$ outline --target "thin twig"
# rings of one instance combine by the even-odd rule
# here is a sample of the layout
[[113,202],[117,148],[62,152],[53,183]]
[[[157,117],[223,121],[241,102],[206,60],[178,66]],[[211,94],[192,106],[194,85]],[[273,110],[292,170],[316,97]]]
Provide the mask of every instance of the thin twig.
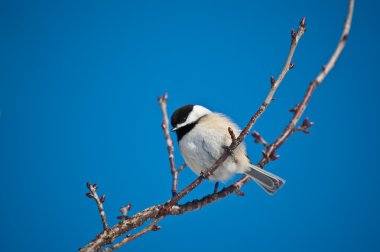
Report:
[[104,209],[103,204],[105,200],[105,195],[103,195],[99,198],[98,194],[97,193],[97,188],[98,188],[97,184],[95,184],[91,185],[88,181],[87,183],[87,187],[90,191],[92,193],[86,193],[86,196],[89,198],[93,198],[95,201],[98,207],[99,215],[100,215],[103,226],[103,229],[106,230],[108,229],[108,225],[106,215]]
[[158,98],[158,100],[162,113],[162,120],[163,120],[161,125],[163,130],[166,141],[167,148],[169,156],[170,170],[171,170],[172,178],[172,196],[176,195],[177,194],[178,182],[178,172],[175,165],[174,156],[174,149],[173,142],[170,136],[169,127],[169,121],[167,111],[167,104],[168,94],[166,93],[165,92],[164,96]]
[[[290,112],[294,112],[293,116],[289,123],[283,132],[270,147],[267,152],[267,156],[272,156],[277,150],[286,140],[290,135],[294,133],[297,124],[304,112],[309,102],[312,95],[315,90],[323,81],[327,75],[335,65],[345,46],[350,31],[352,20],[353,13],[354,9],[354,0],[350,0],[346,18],[344,25],[343,31],[337,46],[334,52],[326,65],[323,66],[322,69],[313,81],[310,83],[308,88],[301,103],[296,105],[295,109]],[[263,157],[259,164],[261,167],[269,161]]]
[[268,144],[269,145],[260,134],[256,131],[255,130],[252,134],[252,137],[256,140],[253,142],[258,143],[262,144],[265,148],[268,148]]
[[147,226],[139,232],[134,235],[127,235],[123,240],[116,244],[109,247],[110,250],[111,248],[111,251],[118,249],[127,243],[138,238],[139,237],[150,231],[157,231],[158,229],[156,225],[156,224],[164,218],[165,217],[161,216],[154,220]]
[[179,174],[184,168],[186,168],[187,164],[186,166],[186,163],[183,163],[177,170]]

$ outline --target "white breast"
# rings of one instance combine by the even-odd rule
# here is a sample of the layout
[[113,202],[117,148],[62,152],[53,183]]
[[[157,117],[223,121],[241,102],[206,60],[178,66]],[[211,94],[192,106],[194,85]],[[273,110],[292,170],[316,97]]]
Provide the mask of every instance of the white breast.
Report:
[[[195,127],[182,138],[179,144],[180,150],[184,158],[187,165],[198,175],[212,166],[215,162],[224,152],[223,146],[230,146],[231,140],[228,131],[228,125],[233,128],[236,134],[240,132],[236,125],[231,122],[225,117],[218,114],[210,114],[201,119]],[[229,157],[215,172],[209,179],[224,181],[227,180],[235,173],[242,173],[248,165],[249,161],[245,154],[245,148],[242,144],[234,153],[234,157]]]

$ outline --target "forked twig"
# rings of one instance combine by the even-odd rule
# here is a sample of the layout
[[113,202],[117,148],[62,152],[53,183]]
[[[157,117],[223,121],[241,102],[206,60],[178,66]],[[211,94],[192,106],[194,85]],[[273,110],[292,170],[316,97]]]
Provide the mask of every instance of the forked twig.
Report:
[[103,204],[105,200],[105,195],[103,195],[99,198],[97,191],[98,186],[97,184],[93,184],[93,185],[88,182],[87,183],[87,188],[88,188],[90,192],[85,195],[89,198],[93,198],[95,201],[98,207],[99,215],[100,215],[104,230],[107,230],[108,228],[108,224],[106,214],[104,210]]

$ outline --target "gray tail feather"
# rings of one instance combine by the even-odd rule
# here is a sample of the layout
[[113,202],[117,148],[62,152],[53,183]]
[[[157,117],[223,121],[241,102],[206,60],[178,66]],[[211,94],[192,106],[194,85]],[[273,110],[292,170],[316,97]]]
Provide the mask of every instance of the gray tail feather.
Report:
[[283,186],[285,182],[283,179],[271,173],[251,164],[249,168],[244,172],[247,175],[265,190],[265,191],[271,195],[275,194],[275,192]]

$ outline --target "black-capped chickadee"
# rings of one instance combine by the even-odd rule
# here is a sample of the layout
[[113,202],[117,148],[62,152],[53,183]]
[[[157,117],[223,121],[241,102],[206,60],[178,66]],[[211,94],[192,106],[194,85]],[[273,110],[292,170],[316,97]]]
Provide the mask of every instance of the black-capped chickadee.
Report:
[[[187,105],[177,109],[171,116],[172,131],[176,131],[180,151],[187,165],[198,175],[212,166],[219,157],[223,154],[225,147],[228,147],[232,142],[231,137],[228,132],[228,126],[237,134],[241,132],[238,126],[223,114],[215,113],[200,105]],[[267,192],[272,195],[286,182],[279,177],[251,164],[246,152],[246,147],[242,142],[216,171],[210,177],[210,179],[220,181],[227,181],[234,173],[246,174]]]

